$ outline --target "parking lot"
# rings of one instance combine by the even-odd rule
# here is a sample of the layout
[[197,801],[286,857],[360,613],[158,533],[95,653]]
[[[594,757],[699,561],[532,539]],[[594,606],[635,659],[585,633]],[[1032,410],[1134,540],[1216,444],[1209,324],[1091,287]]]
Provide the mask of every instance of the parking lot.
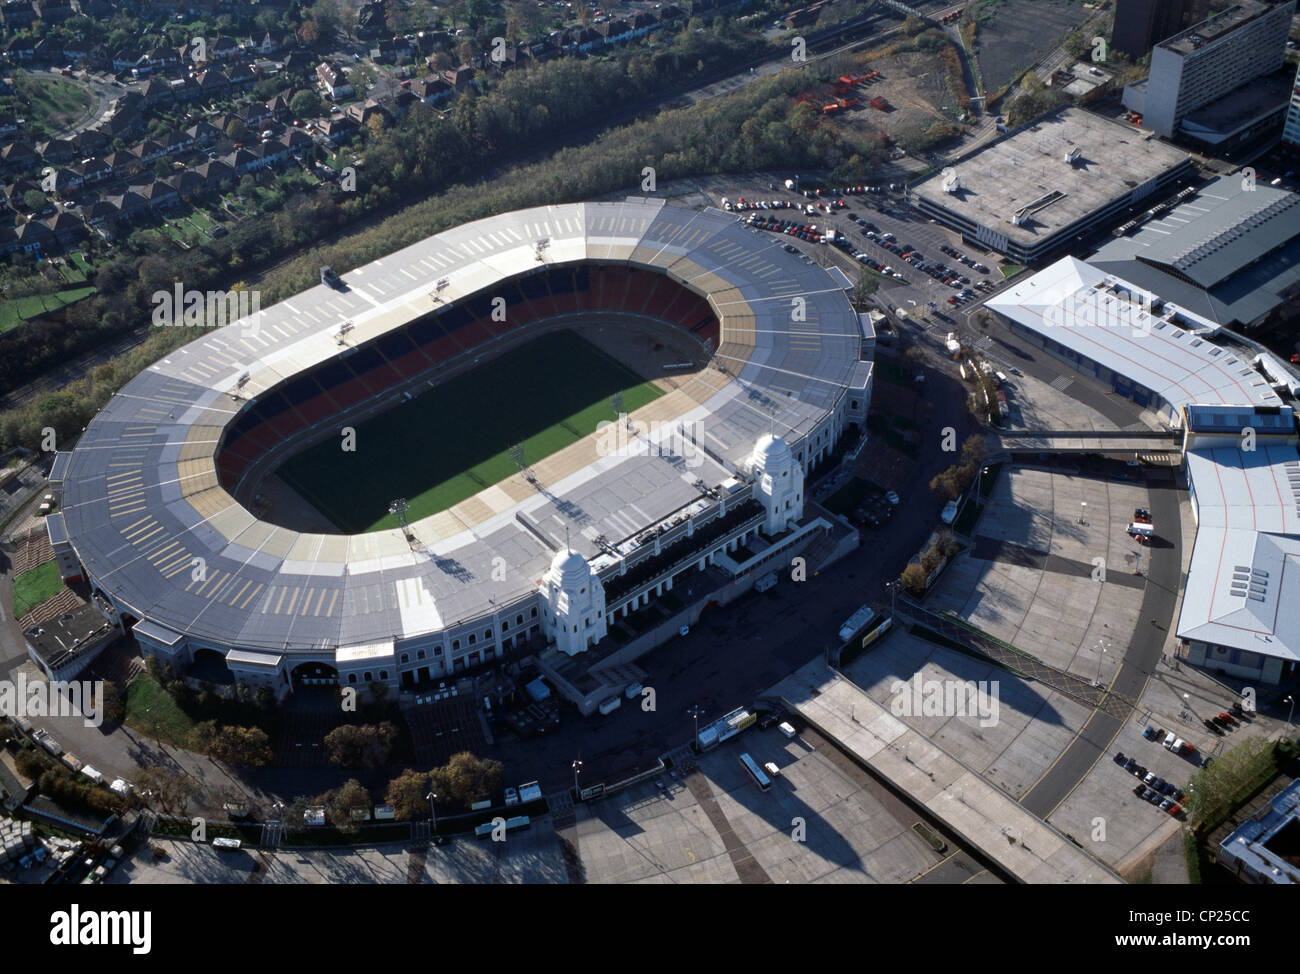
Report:
[[[962,242],[958,236],[914,211],[903,197],[903,184],[883,182],[862,187],[831,186],[809,177],[801,178],[794,189],[786,189],[784,178],[728,177],[706,188],[711,204],[722,209],[729,202],[739,220],[786,221],[802,227],[816,226],[816,231],[806,231],[803,239],[784,226],[769,232],[780,235],[782,245],[795,248],[824,264],[839,266],[855,281],[865,262],[852,256],[855,251],[881,268],[888,265],[893,272],[879,276],[878,300],[884,304],[951,323],[954,313],[962,308],[947,301],[959,291],[917,268],[916,264],[943,265],[968,279],[958,287],[977,289],[969,304],[984,295],[978,287],[996,288],[1004,282],[997,268],[998,255]],[[845,240],[847,251],[818,242],[829,229]],[[950,248],[987,269],[980,273],[943,248]],[[909,262],[902,253],[915,251],[920,255]],[[932,302],[940,315],[928,312]]]

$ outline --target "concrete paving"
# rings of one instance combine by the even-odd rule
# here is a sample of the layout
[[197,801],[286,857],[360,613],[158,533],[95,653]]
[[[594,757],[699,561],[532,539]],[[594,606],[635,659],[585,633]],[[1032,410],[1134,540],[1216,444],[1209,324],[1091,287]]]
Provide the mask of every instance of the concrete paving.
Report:
[[819,662],[807,664],[772,690],[801,716],[840,743],[881,776],[897,785],[934,817],[1019,881],[1030,883],[1113,883],[1121,880],[1061,834],[1024,809],[979,774],[896,717],[851,682]]
[[975,539],[990,539],[1049,555],[1047,566],[1064,570],[1048,571],[1030,564],[1014,550],[996,552],[999,560],[977,557],[986,546],[979,545],[953,562],[925,603],[935,612],[950,611],[974,625],[1053,666],[1084,678],[1109,683],[1120,663],[1129,639],[1140,621],[1144,575],[1150,556],[1124,533],[1135,507],[1150,505],[1147,489],[1137,482],[1111,482],[1044,469],[1004,468],[975,528]]

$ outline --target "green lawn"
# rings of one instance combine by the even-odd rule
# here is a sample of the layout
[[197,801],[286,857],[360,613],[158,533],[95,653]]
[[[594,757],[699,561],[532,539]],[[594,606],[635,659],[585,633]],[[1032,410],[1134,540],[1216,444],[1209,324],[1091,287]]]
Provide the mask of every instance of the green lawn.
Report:
[[998,264],[998,269],[1004,279],[1008,279],[1012,277],[1023,269],[1022,265],[1010,264]]
[[37,606],[57,593],[63,586],[63,581],[56,562],[52,560],[15,577],[13,581],[14,616],[20,618]]
[[135,729],[178,746],[184,746],[195,722],[178,707],[174,700],[156,680],[147,673],[142,673],[128,685],[125,696],[125,723]]
[[615,418],[608,398],[621,391],[626,412],[632,412],[661,395],[661,391],[569,330],[546,335],[356,426],[355,452],[343,452],[333,437],[291,458],[278,473],[345,533],[360,533],[398,526],[386,510],[392,498],[407,497],[410,521],[444,510],[517,472],[508,452],[513,444],[524,443],[526,463],[533,464],[594,432],[600,422]]
[[0,333],[19,326],[25,321],[43,314],[53,312],[81,300],[97,290],[92,286],[83,286],[62,290],[49,295],[30,296],[0,302]]
[[64,127],[81,118],[91,106],[91,94],[84,88],[61,78],[29,76],[18,86],[28,101],[26,117],[29,125],[47,126],[52,130]]

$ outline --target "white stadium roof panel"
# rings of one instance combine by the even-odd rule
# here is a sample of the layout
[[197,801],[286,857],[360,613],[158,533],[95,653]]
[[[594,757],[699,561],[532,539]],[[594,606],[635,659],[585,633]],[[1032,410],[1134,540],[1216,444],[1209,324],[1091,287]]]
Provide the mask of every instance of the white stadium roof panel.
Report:
[[[279,652],[415,638],[515,603],[531,595],[554,553],[538,536],[559,547],[568,528],[576,548],[594,554],[593,537],[630,538],[698,497],[696,478],[715,485],[733,476],[759,436],[775,428],[794,442],[818,426],[861,376],[857,320],[842,290],[826,275],[717,211],[691,211],[635,198],[627,201],[542,207],[480,220],[406,247],[360,268],[339,271],[347,290],[318,285],[262,310],[254,329],[237,324],[198,337],[128,383],[94,419],[69,459],[63,513],[76,552],[92,578],[123,606],[157,627],[216,644]],[[712,369],[699,374],[697,401],[682,400],[680,417],[703,422],[702,446],[721,458],[683,469],[669,457],[603,458],[527,496],[499,489],[412,524],[418,551],[396,529],[353,536],[301,533],[260,521],[215,480],[212,459],[226,430],[254,405],[273,401],[283,383],[339,360],[338,327],[351,320],[348,346],[354,350],[428,315],[434,283],[447,278],[443,304],[493,288],[504,277],[599,260],[659,267],[699,294],[726,292],[719,311],[726,350],[729,379]],[[808,296],[808,321],[795,329],[773,309],[798,293]],[[206,559],[206,577],[195,580],[189,567],[196,556]],[[504,558],[510,569],[501,582],[493,561]],[[237,400],[230,395],[243,372],[249,374]]]

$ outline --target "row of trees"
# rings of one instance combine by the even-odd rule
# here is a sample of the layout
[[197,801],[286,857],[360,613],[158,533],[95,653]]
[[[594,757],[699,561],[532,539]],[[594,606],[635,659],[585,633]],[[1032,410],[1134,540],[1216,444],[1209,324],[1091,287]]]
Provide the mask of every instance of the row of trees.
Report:
[[408,769],[388,783],[384,800],[394,808],[397,819],[417,818],[428,811],[428,794],[436,794],[439,804],[466,807],[477,799],[500,791],[504,781],[503,767],[500,762],[490,759],[481,759],[469,752],[459,752],[451,757],[447,765],[424,772]]
[[[481,186],[449,185],[505,163],[517,145],[533,143],[608,112],[618,101],[599,94],[604,86],[626,95],[634,81],[620,74],[619,63],[565,60],[508,76],[486,95],[461,97],[446,120],[429,111],[413,111],[402,123],[374,136],[359,174],[359,192],[293,196],[268,220],[242,220],[227,237],[166,257],[155,254],[109,262],[94,278],[99,293],[69,309],[63,320],[18,329],[0,340],[0,391],[28,381],[35,369],[128,331],[149,318],[152,294],[181,280],[187,288],[239,290],[243,275],[348,225],[372,219],[369,227],[348,235],[326,253],[314,252],[280,264],[259,279],[263,308],[312,284],[322,261],[337,267],[354,267],[448,227],[510,209],[602,195],[621,187],[637,187],[644,166],[655,167],[657,182],[711,172],[828,167],[850,179],[880,158],[875,140],[850,141],[806,104],[795,105],[791,97],[807,83],[795,73],[756,80],[737,95],[638,121],[601,140],[559,153]],[[0,450],[17,444],[40,449],[46,427],[56,430],[56,445],[80,430],[125,380],[200,333],[194,328],[158,328],[142,344],[54,394],[0,414]],[[702,50],[737,53],[727,40],[705,32],[676,47],[643,57],[656,84],[674,81],[678,72],[693,70],[688,57]],[[412,204],[408,201],[442,189],[443,195]],[[373,221],[374,214],[403,207],[383,221]]]
[[932,478],[929,485],[930,489],[948,500],[956,500],[970,487],[979,471],[987,452],[987,444],[982,436],[974,435],[966,439],[961,448],[959,461],[943,470]]

